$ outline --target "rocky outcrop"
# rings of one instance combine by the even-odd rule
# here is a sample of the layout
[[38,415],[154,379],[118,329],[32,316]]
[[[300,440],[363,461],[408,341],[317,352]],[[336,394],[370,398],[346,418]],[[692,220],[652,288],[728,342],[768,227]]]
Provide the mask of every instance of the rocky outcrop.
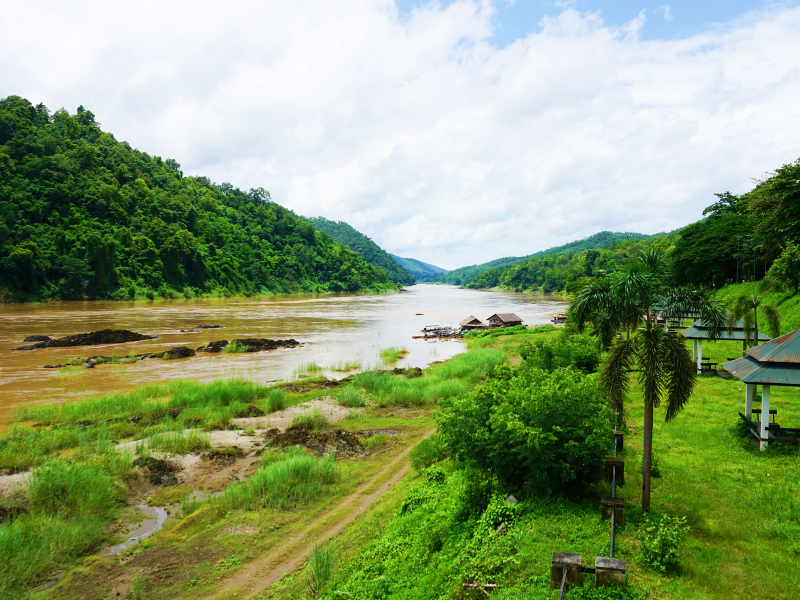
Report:
[[213,325],[200,324],[193,327],[196,329],[216,329],[223,328],[223,326],[217,324]]
[[40,335],[33,335],[26,337],[23,341],[23,343],[44,342],[51,341],[49,340],[53,339],[48,336]]
[[51,339],[39,342],[31,346],[25,347],[14,348],[14,350],[30,350],[51,347],[63,347],[84,346],[125,343],[153,339],[157,339],[158,336],[146,335],[127,330],[117,330],[105,329],[99,331],[81,334],[77,334],[56,339]]
[[190,348],[183,346],[176,346],[163,353],[155,353],[150,355],[151,358],[160,358],[168,360],[185,358],[195,356],[196,352]]
[[365,455],[365,450],[356,434],[340,429],[333,429],[321,432],[316,432],[296,424],[282,433],[277,429],[271,429],[265,432],[265,439],[271,446],[284,447],[301,445],[318,454],[324,455],[333,451],[338,456],[348,457]]
[[[269,350],[273,350],[279,348],[294,348],[301,344],[294,339],[282,340],[275,340],[263,338],[245,338],[243,339],[237,339],[233,340],[237,345],[243,348],[242,352],[256,352]],[[212,341],[206,346],[202,346],[197,349],[197,352],[215,353],[222,352],[230,342],[228,340]]]

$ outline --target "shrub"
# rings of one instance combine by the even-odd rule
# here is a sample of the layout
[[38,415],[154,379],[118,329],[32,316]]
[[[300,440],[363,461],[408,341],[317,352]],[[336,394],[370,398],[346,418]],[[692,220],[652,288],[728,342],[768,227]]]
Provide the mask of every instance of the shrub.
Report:
[[671,517],[664,514],[657,525],[648,519],[641,542],[641,550],[643,561],[652,569],[663,574],[676,571],[680,562],[679,550],[682,542],[689,528],[686,524],[686,517]]
[[447,450],[442,446],[440,435],[434,434],[420,441],[413,450],[409,453],[409,462],[415,470],[421,471],[447,457]]
[[596,338],[586,334],[563,335],[557,339],[543,341],[532,344],[526,342],[521,345],[520,353],[527,366],[549,371],[563,367],[572,367],[585,373],[592,373],[597,371],[601,357]]
[[504,484],[514,489],[522,488],[530,492],[543,493],[594,482],[599,467],[613,449],[613,413],[598,393],[596,375],[585,375],[570,369],[557,369],[552,372],[534,369],[499,367],[491,378],[471,392],[443,402],[438,427],[444,445],[455,459],[492,473]]

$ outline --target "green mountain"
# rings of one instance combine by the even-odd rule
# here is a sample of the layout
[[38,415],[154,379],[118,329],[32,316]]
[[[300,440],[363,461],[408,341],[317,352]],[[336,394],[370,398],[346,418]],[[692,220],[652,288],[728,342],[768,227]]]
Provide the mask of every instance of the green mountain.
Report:
[[416,282],[414,276],[401,266],[387,253],[376,244],[368,237],[342,221],[336,222],[320,217],[306,218],[315,228],[327,234],[332,238],[357,253],[368,263],[386,272],[390,280],[401,285],[412,285]]
[[461,267],[438,277],[437,281],[450,284],[466,286],[478,278],[480,274],[486,271],[517,263],[532,257],[543,256],[563,253],[568,251],[577,252],[590,249],[602,249],[607,248],[620,241],[627,240],[642,240],[653,236],[636,233],[626,233],[603,231],[586,238],[524,256],[520,257],[508,257],[496,259],[483,264]]
[[404,258],[390,253],[391,257],[402,267],[414,276],[418,282],[429,281],[435,281],[437,276],[449,272],[439,267],[411,258]]
[[286,209],[272,202],[268,192],[260,188],[245,192],[227,183],[216,185],[204,177],[185,177],[176,160],[149,156],[101,129],[91,112],[80,106],[74,116],[62,109],[51,114],[43,104],[35,106],[19,96],[0,99],[0,299],[7,301],[96,298],[127,299],[142,297],[212,294],[233,295],[271,292],[383,290],[396,288],[387,275]]

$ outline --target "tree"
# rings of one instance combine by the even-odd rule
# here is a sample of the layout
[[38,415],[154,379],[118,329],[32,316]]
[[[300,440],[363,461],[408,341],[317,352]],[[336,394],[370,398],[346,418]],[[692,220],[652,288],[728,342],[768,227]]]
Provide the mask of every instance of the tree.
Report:
[[800,248],[795,244],[789,241],[779,258],[775,260],[768,272],[767,277],[786,287],[791,287],[794,295],[797,295],[800,289]]
[[[650,479],[654,410],[666,399],[666,421],[671,421],[687,403],[695,386],[696,369],[683,337],[656,324],[656,317],[659,311],[664,318],[683,318],[689,314],[698,313],[708,323],[711,340],[721,335],[726,319],[709,288],[698,286],[667,287],[670,274],[663,254],[653,249],[641,252],[638,258],[606,278],[606,282],[588,286],[578,294],[570,309],[571,319],[581,332],[590,321],[601,339],[607,340],[609,332],[615,333],[622,327],[637,327],[637,333],[631,338],[621,339],[610,349],[608,358],[601,369],[598,383],[616,410],[619,423],[623,420],[624,400],[628,392],[630,373],[637,372],[645,406],[643,436],[643,479],[642,506],[645,511],[650,509]],[[637,326],[643,322],[645,327],[639,331]]]
[[769,333],[774,337],[779,334],[780,326],[780,314],[776,306],[762,303],[762,296],[774,288],[774,283],[769,279],[764,279],[752,285],[751,291],[740,295],[735,299],[728,317],[728,329],[732,330],[736,322],[742,319],[745,336],[745,344],[751,347],[758,345],[759,327],[759,310],[763,314]]

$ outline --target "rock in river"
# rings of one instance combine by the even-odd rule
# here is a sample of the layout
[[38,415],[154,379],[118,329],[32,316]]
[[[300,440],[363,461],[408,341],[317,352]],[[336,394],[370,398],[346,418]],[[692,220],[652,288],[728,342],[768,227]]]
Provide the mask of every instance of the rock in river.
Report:
[[26,337],[23,341],[23,343],[42,342],[46,342],[51,340],[50,336],[38,335],[33,335]]
[[56,339],[51,339],[39,342],[31,346],[15,348],[13,350],[28,350],[51,347],[62,347],[83,346],[124,343],[152,339],[157,339],[157,336],[147,335],[141,334],[127,330],[117,330],[105,329],[99,331],[81,334],[77,334]]
[[[275,340],[263,338],[245,338],[243,339],[237,339],[233,340],[237,345],[244,348],[244,352],[256,352],[281,348],[292,348],[300,345],[300,343],[293,339],[283,340]],[[207,346],[198,348],[196,352],[217,353],[223,351],[229,342],[225,340],[211,342]]]
[[215,329],[222,328],[222,326],[217,324],[213,325],[199,324],[194,327],[196,329]]
[[167,351],[163,353],[158,353],[150,355],[153,358],[173,359],[177,359],[195,356],[195,351],[190,348],[182,346],[176,346]]

